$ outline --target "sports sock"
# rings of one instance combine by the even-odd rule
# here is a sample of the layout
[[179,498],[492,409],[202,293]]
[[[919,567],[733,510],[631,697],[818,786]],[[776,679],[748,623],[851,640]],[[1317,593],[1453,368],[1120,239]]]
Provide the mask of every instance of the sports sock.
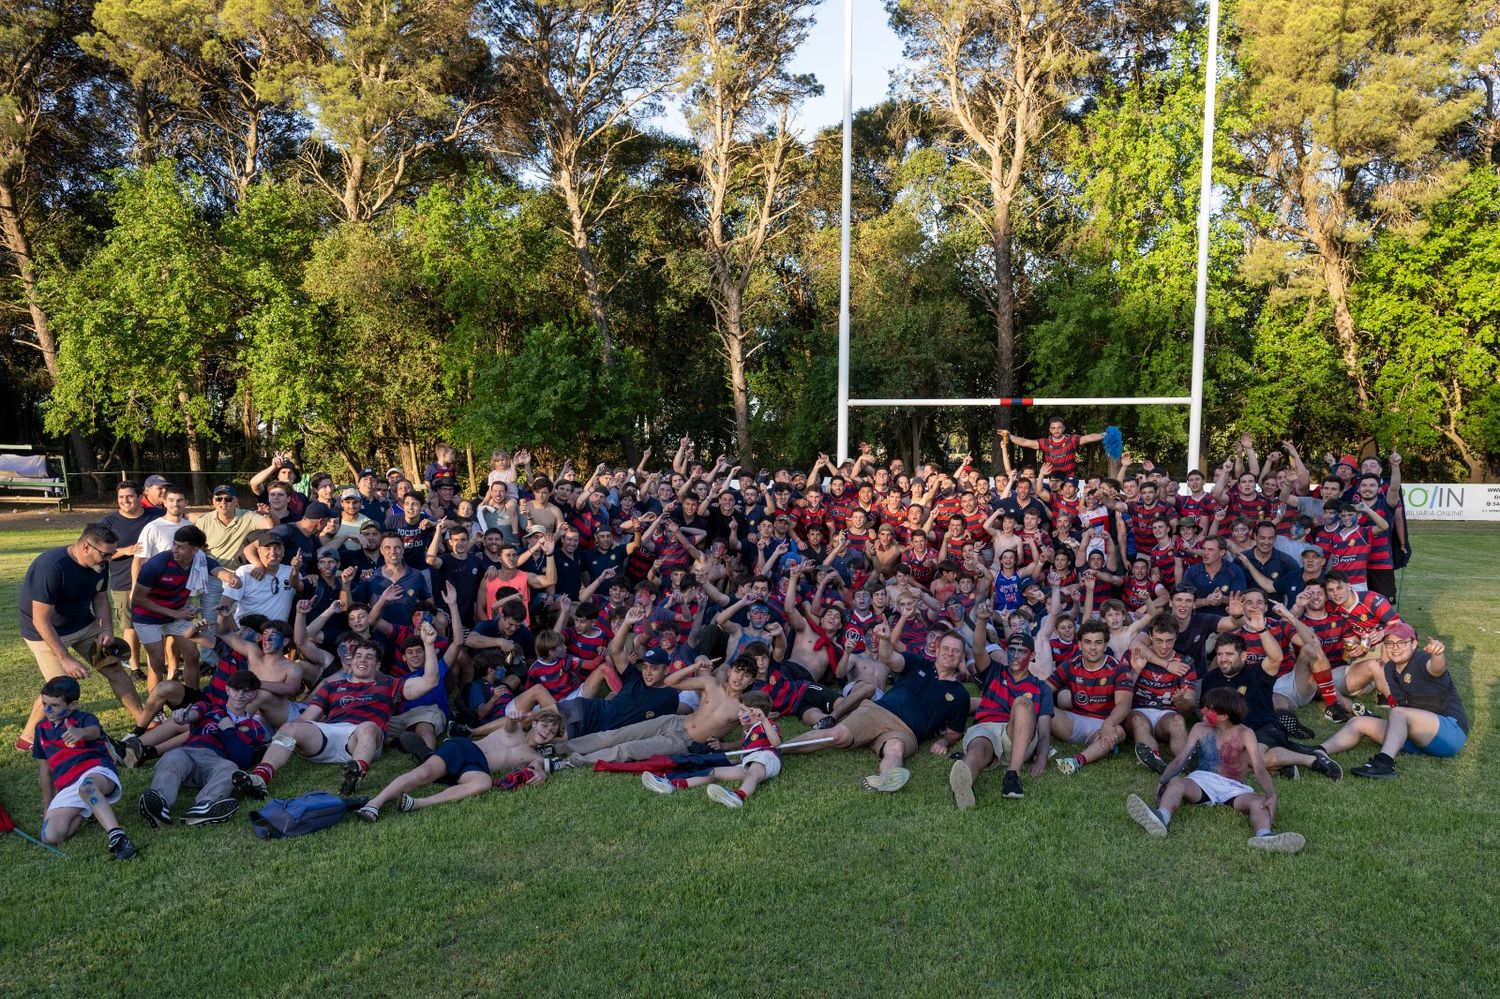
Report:
[[607,662],[603,662],[597,667],[603,674],[607,685],[610,689],[612,693],[619,693],[623,686],[623,682],[614,666]]
[[1083,753],[1073,755],[1073,759],[1078,766],[1081,767],[1087,765],[1088,761]]
[[359,770],[361,776],[367,775],[370,765],[367,761],[356,759],[354,760]]
[[1311,678],[1318,688],[1318,692],[1325,704],[1331,706],[1337,704],[1337,694],[1332,669],[1311,672]]
[[148,730],[148,726],[141,725],[137,725],[132,728],[131,734],[136,737],[142,737]]
[[155,759],[160,755],[157,747],[153,745],[149,745],[144,747],[139,760],[143,762]]
[[1155,811],[1162,821],[1164,825],[1170,825],[1172,818],[1172,813],[1163,808],[1157,808]]
[[687,788],[689,786],[685,778],[670,778],[669,781],[674,788],[683,789]]
[[742,801],[747,800],[747,796],[743,789],[736,788],[732,792]]
[[276,774],[276,767],[263,761],[252,770],[253,775],[259,777],[264,783],[269,784]]

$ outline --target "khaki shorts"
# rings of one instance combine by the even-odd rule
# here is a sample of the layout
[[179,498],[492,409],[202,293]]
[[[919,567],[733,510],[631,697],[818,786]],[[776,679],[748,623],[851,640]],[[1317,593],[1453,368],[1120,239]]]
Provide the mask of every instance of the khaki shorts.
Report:
[[387,741],[393,741],[417,724],[424,723],[431,725],[440,739],[446,732],[448,719],[439,708],[433,705],[422,705],[391,717],[386,732]]
[[896,739],[901,743],[904,757],[912,755],[918,749],[918,740],[910,728],[890,711],[870,701],[864,701],[840,723],[851,736],[851,746],[870,746],[878,755],[887,740]]
[[130,613],[131,603],[130,598],[132,590],[111,590],[109,594],[112,611],[113,622],[117,634],[123,635],[126,630],[135,630]]
[[[975,739],[984,739],[989,741],[993,747],[993,757],[985,769],[993,769],[1003,764],[1008,764],[1012,747],[1012,741],[1006,722],[992,722],[988,723],[978,723],[968,728],[963,736],[962,747],[965,751]],[[1038,734],[1035,730],[1024,757],[1028,759],[1035,753],[1038,743]]]
[[[97,622],[90,622],[89,626],[73,633],[59,636],[61,644],[77,653],[83,662],[93,667],[96,644],[95,639],[100,630]],[[49,646],[41,641],[26,640],[27,645],[36,661],[43,676],[47,680],[67,676],[63,663],[59,662]],[[117,664],[118,660],[113,659],[104,665]]]

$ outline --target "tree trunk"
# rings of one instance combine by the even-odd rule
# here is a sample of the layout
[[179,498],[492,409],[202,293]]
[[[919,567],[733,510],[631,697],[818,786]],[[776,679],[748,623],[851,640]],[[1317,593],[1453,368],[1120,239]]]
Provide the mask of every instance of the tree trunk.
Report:
[[735,438],[739,464],[746,469],[753,468],[753,463],[748,406],[748,386],[744,353],[744,332],[740,298],[737,291],[729,290],[720,320],[723,325],[722,333],[729,367],[729,377],[735,421]]
[[600,360],[606,369],[613,369],[613,346],[607,296],[601,284],[589,244],[587,227],[577,190],[570,174],[564,173],[555,182],[562,192],[569,212],[571,242],[581,268],[590,313],[600,337]]
[[1369,410],[1370,404],[1365,378],[1361,369],[1356,332],[1348,300],[1348,282],[1344,267],[1343,253],[1332,239],[1318,233],[1316,241],[1322,261],[1326,287],[1333,310],[1337,340],[1347,376],[1354,385],[1361,413]]
[[345,181],[342,203],[346,221],[360,221],[360,215],[359,194],[362,183],[365,164],[363,155],[352,155],[350,159]]
[[[995,380],[997,397],[1008,399],[1015,395],[1014,357],[1015,349],[1015,294],[1012,264],[1012,237],[1011,210],[1008,198],[996,197],[992,240],[995,292],[994,312],[996,344]],[[1010,430],[1012,421],[1012,411],[1010,405],[1002,405],[995,410],[995,430]],[[1002,469],[997,452],[992,458],[992,469],[996,474]]]
[[[14,258],[34,331],[51,384],[55,387],[59,378],[58,343],[40,295],[36,270],[28,235],[15,196],[15,189],[9,179],[0,180],[0,231],[3,235],[6,248]],[[74,469],[79,475],[87,475],[95,470],[94,450],[81,430],[72,429],[68,434]]]
[[190,397],[185,390],[179,390],[179,402],[184,405],[184,438],[191,483],[191,497],[194,505],[199,505],[207,502],[207,491],[202,446],[198,430],[191,416],[186,413],[186,405]]
[[258,416],[251,389],[248,380],[243,390],[241,414],[242,451],[240,464],[246,470],[258,465]]
[[908,464],[909,474],[914,476],[920,471],[921,462],[922,412],[919,408],[913,412],[910,418],[910,442],[911,450]]

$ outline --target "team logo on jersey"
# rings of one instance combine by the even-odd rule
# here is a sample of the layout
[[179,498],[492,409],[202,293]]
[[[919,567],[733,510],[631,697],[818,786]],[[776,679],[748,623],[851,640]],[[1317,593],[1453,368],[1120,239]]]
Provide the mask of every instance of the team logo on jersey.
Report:
[[1403,682],[1409,684],[1412,682],[1412,676],[1409,672],[1403,675]]
[[645,716],[648,719],[654,718],[657,714],[653,711],[648,711]]
[[954,696],[951,692],[945,694],[945,700],[951,702],[954,700]]
[[1247,694],[1247,687],[1243,685],[1237,688],[1239,694],[1243,696]]
[[415,589],[407,589],[407,597],[411,597],[415,596]]

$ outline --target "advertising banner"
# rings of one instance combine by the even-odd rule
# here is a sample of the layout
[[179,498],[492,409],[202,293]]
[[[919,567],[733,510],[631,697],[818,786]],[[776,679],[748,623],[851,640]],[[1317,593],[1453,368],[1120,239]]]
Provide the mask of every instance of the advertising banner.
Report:
[[1500,522],[1500,484],[1460,484],[1446,483],[1424,484],[1408,484],[1402,483],[1402,494],[1408,520],[1495,521]]

